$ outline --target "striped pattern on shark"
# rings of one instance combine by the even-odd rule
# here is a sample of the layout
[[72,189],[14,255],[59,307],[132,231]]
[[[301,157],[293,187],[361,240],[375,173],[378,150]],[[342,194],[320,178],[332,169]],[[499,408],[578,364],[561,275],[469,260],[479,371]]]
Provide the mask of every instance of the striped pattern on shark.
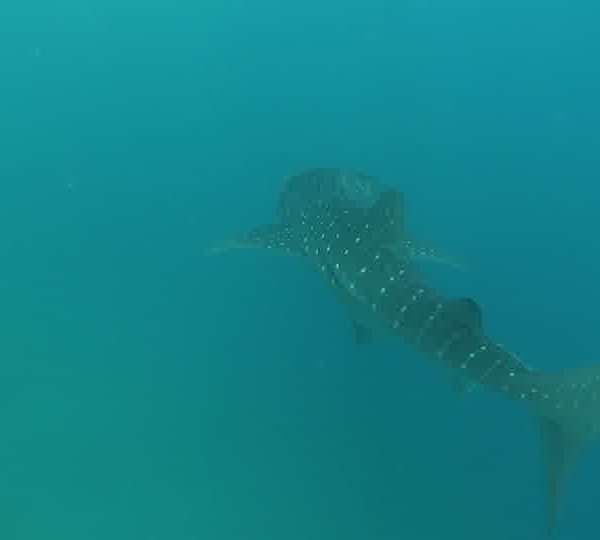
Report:
[[363,205],[349,204],[334,197],[314,198],[295,205],[280,223],[258,228],[233,241],[241,246],[253,246],[282,251],[301,257],[322,276],[354,314],[359,312],[360,320],[402,338],[466,380],[523,403],[539,417],[543,447],[545,451],[548,488],[548,507],[547,530],[549,537],[553,534],[565,484],[583,451],[600,430],[600,365],[559,374],[541,372],[527,367],[514,355],[496,343],[484,330],[481,309],[473,299],[447,299],[429,284],[407,250],[398,249],[406,240],[403,195],[393,190],[382,190],[373,204]]

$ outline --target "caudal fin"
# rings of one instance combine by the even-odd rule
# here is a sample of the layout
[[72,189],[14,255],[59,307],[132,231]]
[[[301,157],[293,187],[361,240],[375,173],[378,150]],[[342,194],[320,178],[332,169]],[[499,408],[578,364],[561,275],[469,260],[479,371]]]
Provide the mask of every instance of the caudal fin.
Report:
[[573,432],[566,430],[558,422],[545,418],[541,418],[541,441],[543,458],[546,468],[547,490],[547,530],[549,539],[553,537],[559,512],[561,507],[565,488],[568,480],[576,467],[581,456],[588,445],[592,436],[588,433]]
[[541,442],[547,477],[548,498],[547,528],[549,537],[553,536],[566,485],[586,448],[600,431],[600,364],[588,368],[576,370],[562,374],[529,374],[518,379],[519,397],[529,403],[531,407],[541,418]]

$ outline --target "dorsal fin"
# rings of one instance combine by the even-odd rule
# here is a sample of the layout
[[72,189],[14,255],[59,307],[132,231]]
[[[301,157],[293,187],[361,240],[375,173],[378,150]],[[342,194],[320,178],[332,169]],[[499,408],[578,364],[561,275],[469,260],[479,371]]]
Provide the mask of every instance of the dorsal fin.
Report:
[[456,316],[465,324],[474,330],[481,331],[483,323],[482,320],[482,312],[480,306],[473,299],[467,298],[462,298],[448,302],[447,307],[455,312]]
[[403,194],[395,190],[389,190],[382,193],[379,199],[369,210],[368,215],[369,223],[373,230],[374,239],[382,245],[392,246],[404,240],[405,228],[404,198]]

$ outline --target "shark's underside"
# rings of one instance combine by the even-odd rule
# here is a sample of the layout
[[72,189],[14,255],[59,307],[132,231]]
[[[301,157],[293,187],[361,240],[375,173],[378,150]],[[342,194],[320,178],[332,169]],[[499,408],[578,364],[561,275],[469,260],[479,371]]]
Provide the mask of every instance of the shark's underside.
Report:
[[370,177],[338,169],[314,169],[302,173],[287,181],[280,199],[278,223],[258,228],[227,243],[226,247],[257,247],[280,251],[303,258],[320,274],[360,321],[360,329],[366,325],[380,328],[407,341],[465,380],[483,386],[526,404],[540,419],[542,442],[545,453],[548,484],[548,533],[552,535],[565,483],[583,451],[600,429],[600,366],[558,374],[548,374],[528,368],[515,356],[494,342],[484,330],[480,306],[472,299],[447,300],[428,283],[415,262],[415,252],[406,234],[403,195],[382,186]]

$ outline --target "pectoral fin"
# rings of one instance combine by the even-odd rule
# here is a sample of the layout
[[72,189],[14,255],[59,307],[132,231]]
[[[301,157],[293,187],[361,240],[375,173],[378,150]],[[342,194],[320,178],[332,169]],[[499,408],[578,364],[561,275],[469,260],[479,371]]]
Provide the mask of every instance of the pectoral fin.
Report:
[[208,250],[208,254],[213,254],[234,249],[246,249],[255,248],[271,250],[290,255],[300,255],[301,251],[300,246],[290,226],[281,225],[268,225],[256,228],[249,232],[220,243]]
[[411,260],[419,260],[447,265],[461,270],[465,270],[465,265],[453,257],[438,249],[421,242],[407,239],[403,243],[401,248]]
[[356,343],[359,345],[362,345],[370,343],[373,341],[373,334],[371,330],[357,321],[353,320],[352,323],[354,331]]
[[453,372],[451,375],[451,386],[453,391],[458,395],[463,396],[475,390],[476,386],[473,382],[469,381],[466,377],[459,373]]

